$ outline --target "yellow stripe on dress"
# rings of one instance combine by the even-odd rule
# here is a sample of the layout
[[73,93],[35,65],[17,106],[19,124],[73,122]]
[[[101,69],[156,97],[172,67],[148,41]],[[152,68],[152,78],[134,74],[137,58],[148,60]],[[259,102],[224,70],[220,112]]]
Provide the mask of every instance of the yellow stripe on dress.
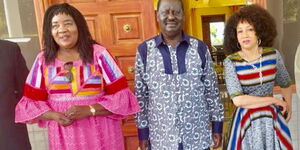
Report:
[[48,68],[45,68],[44,70],[45,76],[44,74],[45,84],[47,86],[49,85],[49,81],[48,77],[49,79],[48,73],[49,75],[49,71]]
[[[73,81],[71,83],[73,95],[74,93],[75,95],[78,91],[78,84],[77,86],[78,82],[77,83],[79,72],[78,73],[76,68],[78,67],[73,67],[71,70],[71,71],[73,75]],[[80,85],[80,82],[79,83]]]
[[52,84],[50,89],[53,90],[58,90],[65,89],[69,89],[70,88],[68,84]]
[[86,96],[99,94],[101,92],[98,90],[94,90],[96,91],[82,91],[77,94],[79,96]]

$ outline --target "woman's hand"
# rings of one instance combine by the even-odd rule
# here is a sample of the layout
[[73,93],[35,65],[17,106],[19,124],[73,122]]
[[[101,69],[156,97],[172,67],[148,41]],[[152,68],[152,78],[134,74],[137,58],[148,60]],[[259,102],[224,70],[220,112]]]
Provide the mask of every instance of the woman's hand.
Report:
[[287,102],[284,101],[276,98],[274,98],[275,100],[274,101],[274,105],[278,107],[282,107],[281,113],[284,114],[289,111],[287,110],[291,108],[288,108],[288,106]]
[[285,118],[288,123],[291,118],[292,114],[292,108],[290,103],[287,103],[287,117]]
[[90,107],[85,105],[86,106],[81,106],[75,105],[77,106],[73,106],[68,109],[67,110],[65,113],[65,117],[66,115],[69,119],[76,120],[80,119],[85,118],[92,115],[92,113],[90,111]]
[[67,126],[73,123],[74,122],[63,114],[63,113],[51,111],[48,111],[46,112],[39,117],[39,119],[44,120],[53,120],[57,122],[61,125],[63,126]]

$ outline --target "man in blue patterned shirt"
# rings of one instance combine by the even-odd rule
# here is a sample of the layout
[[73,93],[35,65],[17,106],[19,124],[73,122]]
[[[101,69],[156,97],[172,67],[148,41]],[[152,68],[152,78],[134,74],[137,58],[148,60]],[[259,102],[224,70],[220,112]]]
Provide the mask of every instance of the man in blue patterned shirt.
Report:
[[205,150],[210,148],[211,146],[215,148],[220,147],[222,139],[222,130],[224,110],[219,95],[218,85],[210,54],[205,44],[201,41],[193,37],[191,37],[182,32],[182,28],[184,21],[183,4],[181,0],[159,0],[158,5],[157,20],[161,30],[161,34],[143,42],[138,47],[136,58],[135,91],[142,111],[136,115],[137,124],[141,149],[146,150],[147,147],[153,150]]

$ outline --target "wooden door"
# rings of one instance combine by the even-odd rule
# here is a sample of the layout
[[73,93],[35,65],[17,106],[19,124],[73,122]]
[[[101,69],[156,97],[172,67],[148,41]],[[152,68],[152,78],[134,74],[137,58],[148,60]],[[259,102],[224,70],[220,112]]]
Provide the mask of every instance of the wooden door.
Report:
[[[155,15],[152,0],[34,0],[39,36],[41,40],[42,32],[42,19],[45,11],[51,4],[65,2],[69,3],[78,9],[85,16],[91,33],[94,39],[106,47],[116,59],[127,78],[129,86],[133,91],[134,69],[136,46],[144,40],[155,35],[157,31],[155,21]],[[130,116],[122,121],[124,139],[126,150],[136,150],[138,145],[137,132],[133,116]]]

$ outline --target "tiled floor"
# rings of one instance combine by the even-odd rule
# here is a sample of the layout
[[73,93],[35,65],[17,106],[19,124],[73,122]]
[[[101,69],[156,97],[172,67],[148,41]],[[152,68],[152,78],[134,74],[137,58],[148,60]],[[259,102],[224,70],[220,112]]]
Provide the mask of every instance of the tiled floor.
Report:
[[[298,150],[300,147],[300,130],[299,132],[300,128],[300,98],[295,94],[293,94],[293,102],[292,109],[293,111],[292,118],[289,123],[289,126],[291,131],[294,149],[294,150]],[[48,150],[47,130],[44,128],[40,128],[35,124],[31,125],[28,125],[29,136],[32,147],[32,150]],[[280,94],[275,96],[279,96],[280,98]]]

